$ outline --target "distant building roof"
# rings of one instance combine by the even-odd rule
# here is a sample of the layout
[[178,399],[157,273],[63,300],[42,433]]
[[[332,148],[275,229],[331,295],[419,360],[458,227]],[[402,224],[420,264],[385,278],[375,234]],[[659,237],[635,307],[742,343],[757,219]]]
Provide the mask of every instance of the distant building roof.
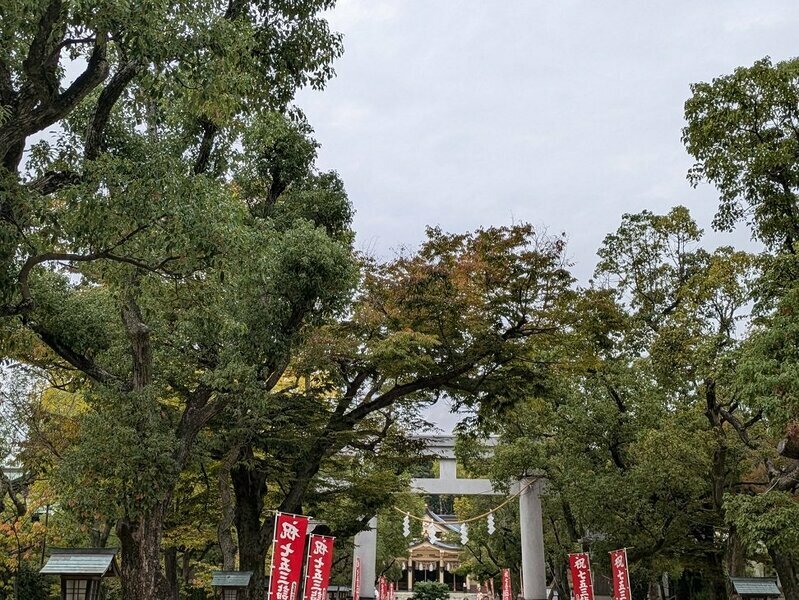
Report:
[[43,574],[101,576],[116,576],[120,573],[115,560],[117,549],[107,548],[80,548],[66,549],[52,548],[50,557],[44,567],[39,572]]
[[457,516],[453,515],[439,515],[435,513],[428,508],[426,508],[426,515],[430,517],[435,522],[439,524],[444,528],[454,533],[460,533],[461,529],[461,523],[457,521]]
[[463,547],[457,544],[447,543],[437,540],[433,542],[426,538],[421,540],[413,540],[408,549],[412,551],[426,546],[430,546],[434,548],[453,551],[461,551]]
[[731,577],[730,580],[736,593],[740,595],[753,596],[780,596],[781,594],[775,578],[747,578]]
[[248,586],[253,572],[229,571],[212,571],[212,587],[227,587],[244,588]]

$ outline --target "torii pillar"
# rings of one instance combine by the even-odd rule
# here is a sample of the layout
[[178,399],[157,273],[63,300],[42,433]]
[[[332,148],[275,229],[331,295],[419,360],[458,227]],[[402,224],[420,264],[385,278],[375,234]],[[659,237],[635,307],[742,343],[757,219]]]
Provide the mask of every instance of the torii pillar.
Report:
[[356,534],[354,541],[353,566],[352,589],[354,594],[356,572],[355,565],[357,559],[360,559],[360,599],[356,598],[352,600],[373,600],[375,597],[375,592],[377,544],[377,517],[372,517],[368,523],[368,529]]
[[528,478],[520,480],[521,492],[519,499],[522,569],[522,597],[526,600],[546,600],[547,596],[546,583],[546,575],[544,555],[543,525],[542,512],[540,498],[541,481]]

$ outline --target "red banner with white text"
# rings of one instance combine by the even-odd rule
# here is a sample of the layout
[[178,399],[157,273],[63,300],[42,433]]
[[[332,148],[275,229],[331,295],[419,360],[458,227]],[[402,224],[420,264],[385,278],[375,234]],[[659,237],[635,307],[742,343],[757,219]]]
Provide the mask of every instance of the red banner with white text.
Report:
[[626,549],[621,549],[610,552],[614,595],[614,600],[631,600],[630,584],[628,567]]
[[390,581],[389,585],[388,600],[395,600],[395,583]]
[[355,557],[354,579],[352,588],[353,590],[353,600],[359,600],[360,596],[361,582],[361,564],[360,557]]
[[379,579],[378,590],[379,600],[388,600],[388,584],[386,579],[383,575]]
[[502,600],[512,600],[511,577],[510,573],[510,569],[504,568],[506,569],[502,569]]
[[302,582],[302,568],[309,518],[305,516],[282,513],[278,513],[275,526],[270,574],[269,600],[298,600],[300,587]]
[[306,576],[304,594],[304,600],[327,600],[327,590],[329,583],[335,538],[327,536],[312,534],[309,538],[308,554],[306,565]]
[[594,600],[590,562],[588,553],[576,553],[574,554],[569,554],[569,563],[572,581],[572,594],[573,600]]

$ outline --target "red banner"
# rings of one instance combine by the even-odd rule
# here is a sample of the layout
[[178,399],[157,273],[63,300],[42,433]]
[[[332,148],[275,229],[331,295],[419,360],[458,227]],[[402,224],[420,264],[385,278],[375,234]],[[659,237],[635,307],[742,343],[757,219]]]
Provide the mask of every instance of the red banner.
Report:
[[327,590],[329,583],[332,562],[334,542],[335,538],[327,536],[312,534],[309,538],[309,543],[306,567],[306,575],[304,595],[304,600],[327,600]]
[[378,590],[379,596],[379,600],[388,600],[388,586],[386,578],[382,575],[379,579],[379,585]]
[[395,600],[395,584],[392,580],[389,585],[389,591],[388,600]]
[[502,600],[512,600],[511,577],[510,573],[510,569],[502,569]]
[[360,558],[356,556],[355,560],[354,579],[352,588],[353,590],[353,600],[360,600],[361,578],[361,567]]
[[309,519],[309,517],[278,512],[275,526],[270,574],[269,600],[298,600],[302,576],[302,565]]
[[571,572],[572,584],[572,596],[574,600],[594,600],[589,556],[588,553],[577,553],[573,554],[569,554],[569,564]]
[[627,560],[626,549],[621,549],[610,552],[611,560],[614,595],[614,600],[631,600],[630,584]]

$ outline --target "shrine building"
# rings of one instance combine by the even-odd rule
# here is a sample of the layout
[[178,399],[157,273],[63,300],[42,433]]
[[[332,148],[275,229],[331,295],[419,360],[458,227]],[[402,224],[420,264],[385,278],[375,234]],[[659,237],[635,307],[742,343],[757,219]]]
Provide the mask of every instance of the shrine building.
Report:
[[[454,540],[460,539],[461,529],[454,515],[438,515],[427,508],[425,512],[422,539],[411,540],[407,556],[397,558],[397,563],[402,567],[403,576],[397,583],[399,592],[412,592],[415,583],[429,581],[447,584],[451,592],[465,592],[476,591],[476,586],[473,586],[469,577],[456,574],[455,570],[460,566],[460,559],[463,547]],[[432,531],[436,533],[431,536],[428,532]]]

